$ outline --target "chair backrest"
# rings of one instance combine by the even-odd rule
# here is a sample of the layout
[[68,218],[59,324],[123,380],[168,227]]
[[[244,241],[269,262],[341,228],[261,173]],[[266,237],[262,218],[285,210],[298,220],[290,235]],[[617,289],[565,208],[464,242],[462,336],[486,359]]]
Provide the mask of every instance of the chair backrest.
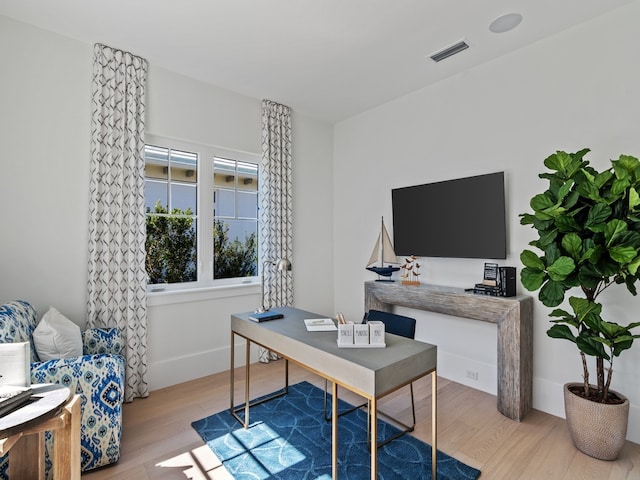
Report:
[[413,318],[392,313],[371,309],[365,315],[364,321],[382,321],[385,325],[385,332],[413,339],[415,338],[415,334],[416,320]]
[[31,356],[31,362],[39,361],[35,348],[32,335],[37,323],[36,316],[36,309],[26,301],[18,300],[0,305],[0,343],[30,342]]

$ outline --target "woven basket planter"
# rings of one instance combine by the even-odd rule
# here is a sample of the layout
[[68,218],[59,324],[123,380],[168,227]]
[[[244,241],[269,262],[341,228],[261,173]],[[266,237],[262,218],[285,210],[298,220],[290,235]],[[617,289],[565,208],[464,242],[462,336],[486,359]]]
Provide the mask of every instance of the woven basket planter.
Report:
[[629,400],[617,392],[612,392],[625,401],[620,404],[606,404],[590,401],[572,393],[569,388],[575,386],[582,387],[582,383],[569,383],[564,385],[565,414],[568,426],[574,445],[582,452],[592,457],[602,460],[615,460],[618,456],[625,443],[628,422],[629,408]]

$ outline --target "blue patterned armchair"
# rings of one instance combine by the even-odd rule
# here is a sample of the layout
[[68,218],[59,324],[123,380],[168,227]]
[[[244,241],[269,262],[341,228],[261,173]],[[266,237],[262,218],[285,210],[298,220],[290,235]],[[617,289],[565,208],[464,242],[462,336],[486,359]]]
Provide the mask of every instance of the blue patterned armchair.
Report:
[[[122,427],[122,407],[124,396],[124,360],[122,356],[123,344],[119,329],[90,329],[82,332],[83,348],[83,355],[79,357],[41,362],[34,347],[32,335],[36,325],[36,310],[26,301],[14,301],[0,306],[0,343],[8,343],[29,341],[31,345],[31,383],[52,383],[63,384],[81,396],[81,470],[86,471],[115,462],[119,459]],[[8,479],[8,458],[0,456],[0,479]],[[46,468],[48,478],[52,472],[47,454]],[[51,447],[51,436],[47,435],[47,452]]]

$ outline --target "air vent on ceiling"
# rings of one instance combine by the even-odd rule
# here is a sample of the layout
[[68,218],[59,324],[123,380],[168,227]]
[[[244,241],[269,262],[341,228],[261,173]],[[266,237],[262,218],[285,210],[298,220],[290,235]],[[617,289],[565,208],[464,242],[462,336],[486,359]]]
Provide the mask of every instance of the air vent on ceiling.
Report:
[[439,62],[466,49],[470,47],[465,41],[461,41],[457,43],[438,52],[431,55],[430,57],[434,62]]

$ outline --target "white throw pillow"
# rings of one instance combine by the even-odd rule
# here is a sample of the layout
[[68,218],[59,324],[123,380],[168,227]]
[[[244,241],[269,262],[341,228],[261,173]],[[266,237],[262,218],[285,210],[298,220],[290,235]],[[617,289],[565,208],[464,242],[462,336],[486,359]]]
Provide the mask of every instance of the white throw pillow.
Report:
[[41,361],[47,361],[52,359],[56,359],[77,357],[82,355],[83,347],[80,328],[54,308],[50,307],[37,326],[33,333],[33,340],[38,355]]

